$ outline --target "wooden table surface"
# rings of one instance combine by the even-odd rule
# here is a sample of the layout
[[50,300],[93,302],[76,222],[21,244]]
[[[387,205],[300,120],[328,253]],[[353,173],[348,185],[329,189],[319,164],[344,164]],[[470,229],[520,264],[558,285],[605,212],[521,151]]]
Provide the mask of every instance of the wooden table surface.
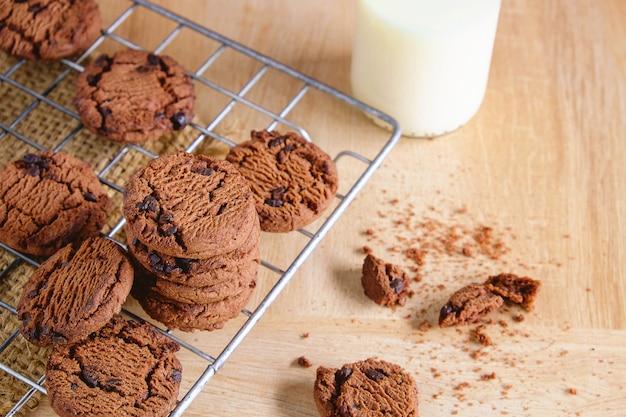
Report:
[[[337,366],[374,356],[403,366],[419,383],[419,415],[500,416],[624,416],[626,405],[626,26],[626,3],[621,0],[542,1],[503,0],[487,93],[479,113],[465,126],[454,133],[431,140],[402,138],[350,207],[246,339],[184,414],[190,416],[318,416],[312,393],[316,366]],[[349,72],[355,1],[219,0],[159,0],[159,4],[349,94]],[[438,310],[456,288],[501,272],[511,272],[541,280],[542,288],[532,313],[511,306],[493,314],[483,329],[493,341],[489,347],[479,344],[470,334],[477,326],[439,329],[437,323]],[[376,305],[363,295],[359,279],[365,245],[376,255],[404,267],[415,280],[411,285],[415,295],[403,306],[394,310]],[[380,132],[358,112],[339,110],[332,116],[317,108],[307,121],[324,146],[372,151],[381,144],[371,138]],[[490,256],[477,245],[469,256],[435,246],[455,230],[469,240],[480,227],[491,227],[493,239],[509,252]],[[183,336],[202,347],[226,337],[219,330]],[[128,28],[149,40],[157,33],[147,19],[136,18]],[[183,354],[187,388],[191,377],[205,368]],[[419,246],[428,253],[419,269],[404,251]],[[270,238],[262,251],[270,256],[290,249]],[[54,415],[44,399],[34,414],[44,416]],[[195,44],[176,52],[193,62]],[[268,101],[281,99],[279,91],[260,92]],[[101,1],[105,22],[111,18],[105,0]],[[296,363],[302,355],[313,365],[305,368]],[[232,78],[238,78],[238,67],[232,67]]]

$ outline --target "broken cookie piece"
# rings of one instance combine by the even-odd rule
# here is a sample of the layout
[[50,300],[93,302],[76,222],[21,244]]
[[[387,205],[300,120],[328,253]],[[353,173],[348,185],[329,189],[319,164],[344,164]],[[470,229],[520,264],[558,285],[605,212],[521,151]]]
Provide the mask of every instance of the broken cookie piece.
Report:
[[408,296],[412,295],[409,286],[409,278],[405,271],[395,265],[385,262],[369,253],[366,257],[363,264],[361,282],[366,296],[378,304],[383,306],[392,307],[405,304]]
[[324,367],[320,366],[317,370],[316,379],[314,386],[314,399],[321,417],[359,417],[363,416],[374,417],[380,416],[391,417],[418,417],[418,388],[412,377],[400,366],[386,361],[370,358],[366,360],[344,365],[338,369]]
[[473,283],[462,288],[453,293],[448,302],[440,309],[439,324],[440,327],[446,327],[456,325],[468,325],[476,322],[486,315],[498,309],[504,302],[502,297],[490,291],[485,285],[481,284]]
[[528,277],[521,277],[511,273],[503,273],[488,278],[484,284],[488,290],[500,296],[506,300],[520,305],[528,311],[532,310],[538,292],[541,286],[541,282]]

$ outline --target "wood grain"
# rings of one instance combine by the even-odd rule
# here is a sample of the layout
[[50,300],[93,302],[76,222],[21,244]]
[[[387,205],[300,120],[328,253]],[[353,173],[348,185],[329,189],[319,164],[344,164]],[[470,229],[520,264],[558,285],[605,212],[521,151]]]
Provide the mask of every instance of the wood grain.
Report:
[[[185,415],[193,416],[317,416],[311,392],[317,365],[334,366],[374,356],[403,365],[419,381],[421,415],[498,416],[623,416],[626,399],[626,226],[626,3],[620,0],[580,1],[505,0],[502,7],[487,94],[479,112],[469,124],[449,135],[430,140],[403,138],[351,207],[222,370],[212,380]],[[210,0],[161,0],[156,2],[341,90],[349,92],[348,78],[355,1],[250,0],[233,2]],[[461,231],[489,225],[511,251],[497,259],[442,254],[434,250],[421,270],[422,280],[412,284],[416,294],[405,306],[394,311],[375,305],[363,295],[359,282],[364,244],[380,256],[410,269],[415,266],[401,253],[420,230],[416,223],[429,219],[441,227],[457,225]],[[544,285],[533,312],[525,313],[522,323],[513,319],[521,312],[512,306],[494,315],[486,329],[494,344],[485,347],[471,340],[470,328],[440,329],[435,325],[438,309],[456,287],[506,270],[540,279]],[[362,115],[337,107],[332,118],[310,105],[313,130],[331,149],[356,148],[372,153],[379,144],[371,138],[377,131],[362,120],[363,127],[348,130],[346,121],[359,121]],[[158,36],[145,19],[136,19],[124,29],[142,33],[148,43]],[[224,337],[217,333],[196,333],[188,338],[203,347]],[[271,255],[285,249],[277,239],[268,239],[265,251]],[[191,358],[185,358],[187,376],[203,371]],[[235,84],[244,77],[236,67],[222,77]],[[309,369],[297,366],[294,361],[303,354],[315,365]],[[275,91],[258,92],[266,100],[283,100]],[[45,401],[34,414],[53,416]],[[189,65],[195,65],[193,51],[198,45],[191,43],[187,52]],[[399,226],[395,221],[414,221],[412,228]],[[425,332],[418,327],[425,320],[433,326]],[[106,16],[108,2],[100,1]]]

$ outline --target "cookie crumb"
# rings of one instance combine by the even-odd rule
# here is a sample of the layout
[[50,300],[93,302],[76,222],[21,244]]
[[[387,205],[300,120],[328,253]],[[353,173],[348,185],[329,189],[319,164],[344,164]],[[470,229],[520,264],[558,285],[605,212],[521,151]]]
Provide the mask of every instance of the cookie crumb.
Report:
[[413,248],[409,248],[404,251],[404,255],[409,259],[413,261],[419,266],[423,266],[425,261],[426,254],[425,250],[412,247]]
[[312,364],[309,359],[304,356],[300,356],[297,360],[297,364],[302,367],[308,368],[312,366]]
[[484,325],[478,325],[471,333],[473,339],[480,343],[480,344],[484,346],[488,346],[492,345],[492,340],[489,335],[485,332],[486,326]]
[[301,336],[301,338],[308,338],[310,334],[308,333],[310,332],[304,332]]
[[567,389],[567,392],[572,395],[577,395],[577,390],[574,388],[571,387]]
[[486,373],[481,376],[481,380],[485,381],[492,380],[496,378],[496,376],[495,372],[491,372],[493,373]]
[[421,331],[427,331],[432,327],[428,321],[426,319],[419,324],[418,329]]
[[458,391],[459,391],[470,386],[469,382],[462,382],[458,384],[453,388]]

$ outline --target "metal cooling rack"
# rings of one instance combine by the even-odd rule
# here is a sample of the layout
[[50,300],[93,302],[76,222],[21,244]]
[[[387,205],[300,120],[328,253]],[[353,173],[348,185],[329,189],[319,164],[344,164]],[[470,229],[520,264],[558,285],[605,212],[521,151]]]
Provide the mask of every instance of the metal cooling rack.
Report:
[[[83,66],[79,64],[107,40],[135,49],[149,49],[117,34],[116,29],[138,11],[143,10],[162,17],[174,23],[175,27],[156,47],[150,48],[156,53],[162,51],[175,40],[184,29],[219,43],[217,49],[210,51],[203,63],[196,71],[190,73],[196,85],[203,85],[226,97],[228,103],[207,126],[191,123],[198,136],[184,150],[192,152],[206,140],[216,140],[233,147],[235,142],[213,130],[236,106],[244,106],[272,120],[267,129],[271,130],[280,124],[299,132],[305,138],[312,140],[303,123],[295,123],[288,117],[305,97],[314,90],[364,112],[371,119],[390,128],[389,135],[382,144],[374,158],[366,157],[352,150],[344,150],[333,156],[336,162],[345,158],[351,158],[363,165],[362,173],[351,184],[347,192],[335,195],[339,202],[316,230],[298,230],[309,241],[285,269],[264,260],[260,265],[278,276],[277,281],[254,310],[243,309],[241,313],[245,319],[232,338],[217,354],[210,354],[188,343],[155,324],[158,330],[170,337],[207,364],[206,369],[193,383],[171,414],[172,417],[182,415],[212,377],[223,365],[256,324],[361,190],[374,172],[381,164],[400,138],[400,128],[394,119],[341,92],[272,59],[146,0],[129,0],[128,5],[85,53],[75,60],[61,60],[66,67],[46,89],[39,92],[14,80],[12,76],[26,61],[18,61],[0,76],[0,84],[5,83],[31,97],[32,103],[8,125],[0,121],[0,149],[5,136],[10,135],[37,149],[47,149],[33,137],[27,137],[17,131],[16,126],[43,102],[74,120],[80,120],[74,109],[59,104],[48,96],[74,71],[82,72]],[[202,76],[224,52],[228,49],[262,64],[260,68],[238,92],[234,92]],[[273,111],[246,98],[248,91],[261,80],[269,68],[300,82],[302,86],[280,111]],[[45,394],[45,374],[33,380],[0,361],[0,369],[28,386],[28,391],[15,404],[7,416],[14,416],[36,392]],[[136,145],[126,145],[119,150],[105,167],[97,173],[103,185],[121,193],[124,189],[105,178],[107,172],[131,149],[138,151],[151,158],[159,156],[149,150]],[[38,267],[38,261],[13,250],[0,243],[0,247],[12,254],[16,258],[4,270],[0,270],[0,280],[11,269],[23,262]],[[124,218],[118,218],[106,236],[125,246],[114,236],[124,227]],[[81,129],[81,124],[63,139],[52,150],[61,151]],[[16,330],[0,343],[0,354],[9,347],[20,331]],[[15,307],[1,299],[5,295],[0,293],[0,311],[5,310],[15,315]],[[124,309],[125,314],[136,320],[144,319]],[[203,51],[193,51],[199,55]],[[325,109],[315,109],[321,113]]]

